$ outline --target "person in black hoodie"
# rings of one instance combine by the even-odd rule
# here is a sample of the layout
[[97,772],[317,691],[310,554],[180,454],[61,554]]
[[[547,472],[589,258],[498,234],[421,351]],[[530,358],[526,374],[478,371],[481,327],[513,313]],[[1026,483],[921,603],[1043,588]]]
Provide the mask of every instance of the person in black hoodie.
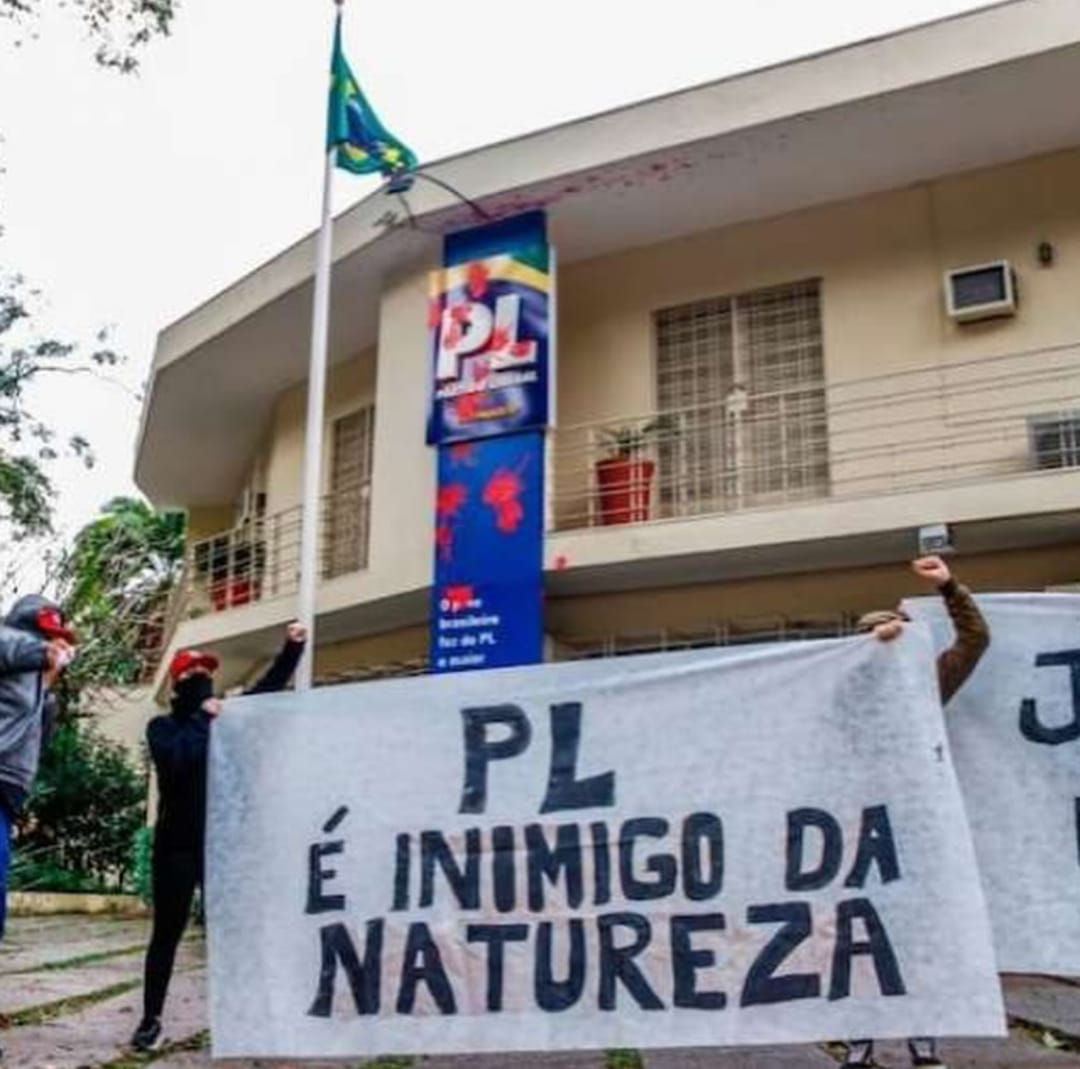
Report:
[[[143,1017],[131,1041],[137,1051],[153,1050],[161,1035],[161,1017],[177,949],[190,915],[196,887],[202,885],[205,830],[208,744],[211,725],[223,706],[213,691],[213,674],[219,662],[213,654],[188,648],[174,654],[169,670],[173,685],[170,714],[153,718],[147,726],[147,740],[158,781],[159,805],[152,860],[153,926],[145,964]],[[301,624],[290,623],[285,644],[266,673],[244,694],[278,692],[287,686],[303,652],[307,632]]]

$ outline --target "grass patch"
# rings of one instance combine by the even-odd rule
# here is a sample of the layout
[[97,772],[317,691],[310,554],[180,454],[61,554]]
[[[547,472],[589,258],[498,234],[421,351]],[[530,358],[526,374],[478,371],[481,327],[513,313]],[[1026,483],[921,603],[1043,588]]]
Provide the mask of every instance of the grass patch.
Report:
[[95,1069],[139,1069],[176,1053],[200,1051],[208,1049],[210,1041],[209,1032],[204,1030],[184,1040],[166,1044],[154,1051],[141,1054],[131,1051],[112,1061],[99,1064]]
[[1080,1053],[1080,1037],[1060,1029],[1037,1022],[1014,1016],[1008,1015],[1009,1025],[1046,1049],[1070,1053]]
[[606,1069],[643,1069],[643,1061],[639,1051],[632,1049],[615,1049],[606,1051],[605,1058]]
[[361,1063],[360,1069],[409,1069],[414,1063],[414,1058],[405,1056],[388,1056],[386,1057],[380,1057],[368,1062]]
[[0,1021],[0,1027],[9,1028],[43,1024],[65,1015],[77,1012],[87,1007],[128,992],[142,985],[142,977],[118,983],[96,991],[70,997],[17,1011]]

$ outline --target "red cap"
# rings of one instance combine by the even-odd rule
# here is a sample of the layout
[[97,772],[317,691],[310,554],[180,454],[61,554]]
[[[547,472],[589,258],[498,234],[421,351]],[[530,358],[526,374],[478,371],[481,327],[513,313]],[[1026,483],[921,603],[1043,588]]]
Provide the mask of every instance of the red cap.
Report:
[[169,667],[170,676],[174,682],[183,674],[193,669],[202,668],[212,673],[217,670],[219,663],[218,658],[212,654],[194,649],[183,649],[174,654]]
[[48,638],[59,638],[73,645],[77,643],[75,632],[67,626],[63,613],[58,607],[52,606],[42,607],[38,612],[36,622],[37,629]]

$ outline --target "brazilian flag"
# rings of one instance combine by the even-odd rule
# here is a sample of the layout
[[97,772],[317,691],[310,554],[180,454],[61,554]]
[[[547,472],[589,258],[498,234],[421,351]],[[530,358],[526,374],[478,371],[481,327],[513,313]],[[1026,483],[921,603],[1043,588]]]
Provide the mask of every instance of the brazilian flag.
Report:
[[359,174],[380,173],[390,176],[416,168],[418,160],[414,153],[385,128],[361,91],[344,56],[341,45],[341,16],[338,15],[335,29],[328,111],[327,149],[337,146],[336,163],[338,167]]

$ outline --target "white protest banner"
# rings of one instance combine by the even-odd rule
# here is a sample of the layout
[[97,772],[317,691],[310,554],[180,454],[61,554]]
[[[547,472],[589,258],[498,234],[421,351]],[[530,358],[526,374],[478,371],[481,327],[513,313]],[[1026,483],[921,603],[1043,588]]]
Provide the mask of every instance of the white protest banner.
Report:
[[914,628],[890,645],[869,638],[588,662],[355,685],[229,701],[212,732],[207,862],[213,1052],[215,1056],[339,1057],[384,1054],[780,1043],[867,1036],[1003,1034],[1004,1023],[986,914],[936,693],[928,631]]
[[[993,928],[1000,971],[1080,974],[1080,834],[1080,596],[1047,594],[982,595],[976,599],[990,626],[991,644],[973,674],[948,704],[945,717],[953,758],[968,811]],[[939,599],[915,599],[907,607],[912,616],[932,623],[940,649],[952,643],[953,631]]]

